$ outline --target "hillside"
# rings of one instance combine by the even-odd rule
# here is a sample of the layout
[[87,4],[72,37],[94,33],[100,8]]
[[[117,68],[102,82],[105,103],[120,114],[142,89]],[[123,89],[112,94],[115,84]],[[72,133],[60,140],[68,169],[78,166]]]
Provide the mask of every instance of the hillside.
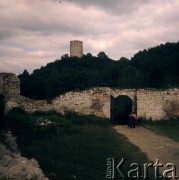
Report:
[[104,87],[133,88],[164,88],[179,87],[179,42],[176,43],[168,43],[160,45],[156,47],[151,48],[147,50],[140,51],[136,54],[129,60],[123,57],[119,60],[115,61],[111,59],[103,52],[99,53],[98,57],[94,57],[89,53],[81,58],[70,57],[66,56],[61,59],[63,60],[57,60],[42,67],[40,69],[34,70],[32,74],[29,74],[26,70],[21,74],[19,75],[21,82],[21,91],[22,95],[35,99],[49,99],[68,91],[75,90],[81,90],[97,86]]

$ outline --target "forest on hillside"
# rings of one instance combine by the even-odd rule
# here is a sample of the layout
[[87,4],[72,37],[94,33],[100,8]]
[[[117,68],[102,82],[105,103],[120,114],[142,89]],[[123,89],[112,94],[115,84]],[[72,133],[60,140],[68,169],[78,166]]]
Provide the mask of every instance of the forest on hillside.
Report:
[[27,70],[26,70],[21,74],[19,76],[21,84],[21,94],[30,98],[35,99],[50,99],[64,93],[69,91],[82,90],[89,88],[96,87],[105,87],[128,88],[155,88],[159,89],[164,88],[170,88],[179,87],[179,42],[175,43],[168,43],[140,51],[133,56],[130,60],[124,57],[120,58],[119,60],[115,61],[109,58],[104,52],[100,52],[96,57],[89,53],[80,58],[74,57],[70,57],[67,55],[63,55],[60,60],[56,60],[39,69],[34,70],[32,74],[29,74]]

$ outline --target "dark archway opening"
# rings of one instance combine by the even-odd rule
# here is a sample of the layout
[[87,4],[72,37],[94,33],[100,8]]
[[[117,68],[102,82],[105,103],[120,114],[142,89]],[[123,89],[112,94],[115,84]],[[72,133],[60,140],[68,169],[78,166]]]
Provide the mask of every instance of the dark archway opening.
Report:
[[4,129],[3,128],[4,122],[4,118],[5,104],[5,100],[4,95],[0,94],[0,130]]
[[123,125],[127,124],[129,115],[132,110],[132,105],[133,103],[131,99],[127,96],[125,96],[121,95],[121,96],[116,97],[118,98],[111,97],[111,119],[114,124],[119,124]]

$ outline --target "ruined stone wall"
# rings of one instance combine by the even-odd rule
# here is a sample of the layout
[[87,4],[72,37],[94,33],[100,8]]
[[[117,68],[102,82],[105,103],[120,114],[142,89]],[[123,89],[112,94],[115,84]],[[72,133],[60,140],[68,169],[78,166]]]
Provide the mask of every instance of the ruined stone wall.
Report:
[[154,89],[152,90],[148,89],[141,89],[137,91],[137,112],[139,117],[143,117],[147,119],[159,120],[160,119],[166,119],[167,117],[167,113],[166,115],[165,108],[172,102],[179,102],[179,89],[158,90]]
[[98,116],[110,118],[110,110],[111,106],[110,97],[112,96],[116,97],[119,95],[128,95],[132,100],[134,99],[135,91],[133,90],[121,90],[117,89],[105,88],[99,87],[101,88],[95,88],[79,92],[69,92],[56,98],[52,103],[53,109],[58,112],[72,111],[75,112],[86,114],[94,114]]
[[0,94],[4,95],[5,99],[5,111],[9,111],[7,110],[14,108],[12,107],[17,107],[18,103],[18,100],[20,96],[20,81],[18,77],[14,74],[10,73],[0,73]]
[[69,111],[76,112],[84,114],[93,114],[98,116],[110,118],[111,102],[111,97],[115,98],[122,95],[128,96],[133,102],[133,106],[136,106],[137,110],[138,117],[144,117],[142,118],[157,120],[163,118],[167,118],[165,111],[166,105],[173,101],[179,101],[179,89],[158,90],[154,89],[141,89],[137,90],[133,89],[125,89],[99,88],[95,88],[78,92],[68,92],[55,98],[55,99],[50,102],[43,100],[36,101],[26,97],[20,96],[20,85],[19,80],[14,74],[0,73],[0,93],[5,95],[5,108],[6,112],[15,107],[20,107],[28,112],[43,111],[48,111],[53,110],[62,113]]
[[2,94],[9,97],[18,96],[20,95],[20,82],[16,75],[11,73],[0,73],[0,94]]
[[25,97],[21,97],[19,104],[24,109],[29,112],[40,111],[45,111],[54,110],[61,113],[64,113],[68,111],[76,112],[84,114],[93,114],[98,116],[110,118],[110,110],[111,106],[110,97],[112,96],[115,98],[123,95],[128,96],[132,100],[134,105],[135,97],[137,101],[136,103],[137,107],[137,111],[138,117],[142,117],[148,119],[159,120],[157,119],[167,118],[165,111],[166,105],[173,101],[179,101],[179,89],[169,89],[164,91],[160,90],[147,90],[143,89],[137,90],[128,89],[120,90],[122,89],[99,88],[95,88],[79,92],[69,92],[55,98],[52,102],[48,102],[44,100],[38,101],[31,100]]
[[94,114],[98,116],[104,117],[108,117],[110,116],[109,111],[110,113],[110,96],[106,94],[103,88],[96,88],[92,89],[80,92],[69,92],[63,95],[56,97],[53,101],[49,102],[45,100],[35,101],[28,98],[24,97],[21,96],[19,100],[19,106],[29,112],[40,111],[46,111],[53,110],[57,112],[64,113],[68,111],[81,113],[84,114]]
[[24,97],[21,96],[19,100],[19,106],[29,112],[40,111],[45,111],[54,110],[61,113],[65,113],[66,111],[79,112],[77,113],[88,114],[93,114],[98,116],[110,118],[110,109],[111,107],[110,102],[110,98],[111,96],[116,97],[120,95],[125,95],[129,96],[132,100],[134,100],[135,90],[125,90],[106,88],[94,88],[92,89],[86,90],[79,92],[68,92],[55,98],[52,102],[48,102],[45,100],[35,101],[28,98]]

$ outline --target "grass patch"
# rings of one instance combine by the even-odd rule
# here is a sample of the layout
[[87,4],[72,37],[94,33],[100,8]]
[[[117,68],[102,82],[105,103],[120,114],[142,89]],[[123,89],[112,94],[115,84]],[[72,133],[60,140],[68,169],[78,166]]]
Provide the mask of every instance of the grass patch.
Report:
[[178,133],[179,125],[179,118],[175,118],[175,119],[166,120],[154,121],[145,120],[141,120],[142,125],[147,128],[151,130],[156,132],[157,133],[168,137],[173,139],[174,140],[179,142],[179,131]]
[[[58,179],[66,180],[70,179],[87,180],[104,180],[106,176],[106,159],[109,158],[128,158],[123,168],[126,173],[131,169],[130,164],[135,162],[142,166],[145,163],[150,163],[145,154],[140,151],[137,147],[129,143],[125,137],[117,133],[112,127],[112,125],[108,119],[101,118],[93,116],[78,115],[73,113],[70,113],[65,116],[63,116],[54,112],[42,113],[27,113],[20,109],[14,109],[6,115],[6,128],[9,128],[18,138],[18,142],[22,155],[31,158],[37,159],[46,176],[51,180],[60,180]],[[150,180],[155,173],[154,172],[150,171]]]

